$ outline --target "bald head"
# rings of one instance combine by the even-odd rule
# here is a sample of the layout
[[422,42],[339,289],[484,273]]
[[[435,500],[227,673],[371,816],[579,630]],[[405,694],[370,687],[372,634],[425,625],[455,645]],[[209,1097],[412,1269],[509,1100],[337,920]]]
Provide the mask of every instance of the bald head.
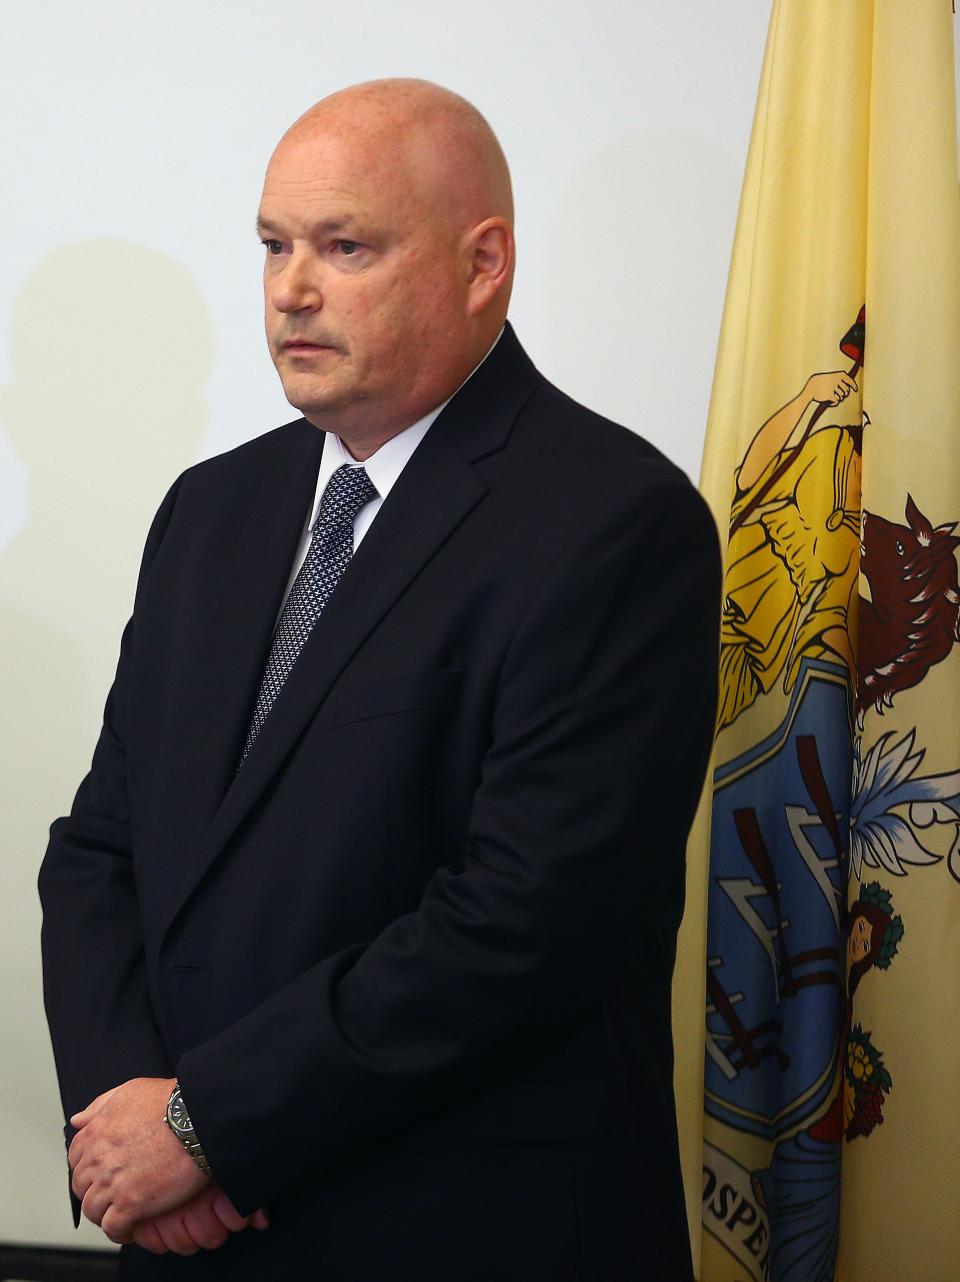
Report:
[[268,166],[258,222],[267,252],[264,277],[268,339],[288,399],[316,425],[336,431],[363,458],[374,438],[381,443],[451,396],[489,349],[504,323],[514,275],[513,207],[509,172],[497,139],[480,113],[458,95],[422,80],[381,80],[358,85],[326,97],[301,116],[279,141]]
[[409,167],[410,179],[421,184],[424,197],[440,206],[449,217],[468,224],[496,215],[513,224],[513,198],[508,164],[495,134],[482,114],[461,96],[428,81],[416,79],[381,79],[352,86],[322,99],[301,116],[282,137],[279,147],[335,132],[351,138],[381,155],[401,156]]

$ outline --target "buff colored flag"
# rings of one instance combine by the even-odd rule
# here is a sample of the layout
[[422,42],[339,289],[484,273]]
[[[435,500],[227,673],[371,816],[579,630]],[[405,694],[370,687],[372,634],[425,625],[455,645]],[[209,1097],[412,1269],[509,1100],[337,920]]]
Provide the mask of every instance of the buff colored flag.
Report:
[[950,0],[775,0],[736,236],[709,420],[702,484],[727,541],[720,657],[720,704],[707,842],[706,1028],[704,1067],[701,1282],[955,1282],[960,1275],[960,1117],[955,1086],[960,1065],[960,535],[960,227],[952,22]]

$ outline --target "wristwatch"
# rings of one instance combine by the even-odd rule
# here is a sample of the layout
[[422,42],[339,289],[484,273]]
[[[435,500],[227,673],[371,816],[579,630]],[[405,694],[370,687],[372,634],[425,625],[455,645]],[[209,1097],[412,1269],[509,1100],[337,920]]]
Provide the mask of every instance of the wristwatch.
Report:
[[212,1179],[212,1172],[196,1135],[190,1117],[183,1100],[179,1083],[175,1083],[167,1104],[164,1121],[171,1131],[183,1144],[186,1150],[205,1176]]

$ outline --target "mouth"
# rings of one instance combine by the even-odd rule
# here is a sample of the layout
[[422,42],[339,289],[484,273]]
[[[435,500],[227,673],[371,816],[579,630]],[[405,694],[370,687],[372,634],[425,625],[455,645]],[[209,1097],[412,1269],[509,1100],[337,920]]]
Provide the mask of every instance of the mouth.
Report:
[[303,339],[291,339],[280,344],[280,351],[292,355],[306,355],[335,350],[332,345],[314,342]]

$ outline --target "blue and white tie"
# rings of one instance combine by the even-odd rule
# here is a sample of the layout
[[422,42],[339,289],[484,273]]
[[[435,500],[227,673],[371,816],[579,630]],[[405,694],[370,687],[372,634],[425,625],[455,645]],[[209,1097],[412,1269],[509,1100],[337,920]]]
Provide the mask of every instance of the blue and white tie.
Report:
[[353,554],[353,526],[355,517],[367,503],[379,496],[364,468],[343,464],[332,474],[323,493],[308,552],[292,586],[279,618],[238,768],[243,764],[296,660]]

